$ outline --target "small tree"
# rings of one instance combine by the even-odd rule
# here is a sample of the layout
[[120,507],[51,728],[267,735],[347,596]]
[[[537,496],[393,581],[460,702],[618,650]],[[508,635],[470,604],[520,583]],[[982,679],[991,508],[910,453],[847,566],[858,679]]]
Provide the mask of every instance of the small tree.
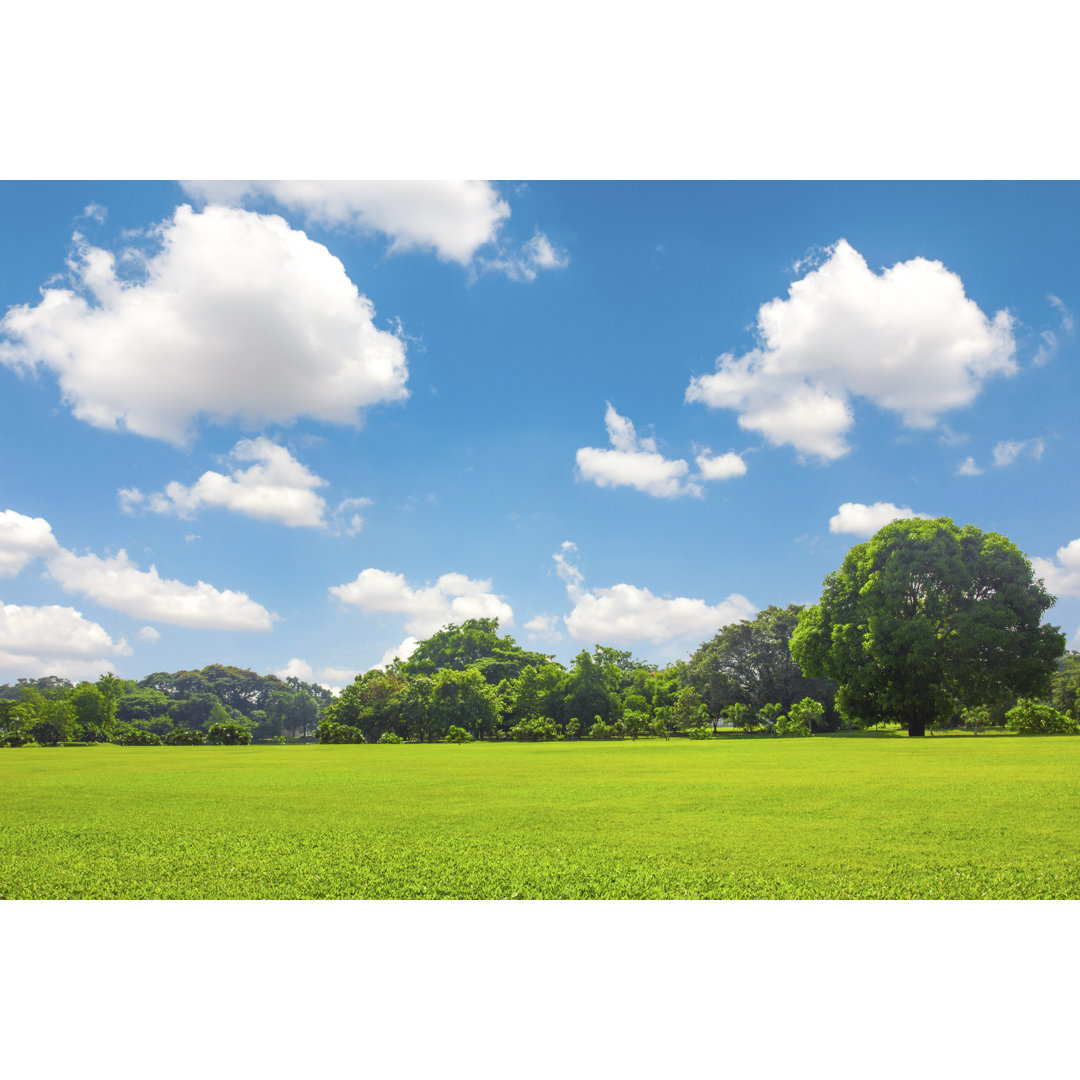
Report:
[[473,741],[474,737],[468,730],[452,724],[448,729],[442,741],[447,743],[458,744],[458,745]]
[[783,737],[800,736],[808,736],[812,734],[814,721],[820,721],[824,715],[824,706],[810,697],[805,697],[790,708],[788,716],[779,718],[776,727],[776,734]]
[[970,727],[976,736],[980,726],[984,727],[988,725],[990,716],[990,709],[986,706],[973,706],[962,710],[961,718],[964,725]]
[[384,732],[377,741],[380,744],[403,744],[405,739],[393,732]]
[[362,732],[357,728],[350,725],[335,722],[324,718],[320,722],[315,731],[316,737],[321,744],[340,744],[363,743],[364,739]]
[[565,729],[566,738],[573,739],[577,737],[580,730],[580,720],[576,717],[572,717],[566,722]]
[[774,730],[783,711],[783,705],[780,703],[768,703],[759,708],[757,715],[762,724],[771,730]]
[[733,728],[740,728],[746,733],[750,733],[755,726],[753,717],[748,706],[742,703],[735,703],[728,706],[723,713],[726,720],[730,722]]

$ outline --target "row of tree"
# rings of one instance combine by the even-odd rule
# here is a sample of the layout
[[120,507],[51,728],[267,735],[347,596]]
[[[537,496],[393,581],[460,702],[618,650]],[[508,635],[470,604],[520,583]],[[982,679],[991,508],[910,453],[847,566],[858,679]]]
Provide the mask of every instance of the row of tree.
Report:
[[[688,659],[661,670],[624,651],[599,645],[579,653],[567,668],[546,654],[524,650],[490,618],[449,625],[419,644],[409,659],[359,675],[337,698],[319,686],[221,665],[173,673],[157,672],[136,682],[109,675],[75,686],[63,679],[23,680],[0,688],[0,732],[28,735],[40,742],[131,737],[131,731],[145,731],[167,740],[173,731],[207,731],[213,725],[232,724],[258,740],[308,737],[318,730],[333,741],[442,740],[455,730],[477,739],[668,735],[727,724],[750,732],[759,727],[776,731],[780,718],[803,717],[797,724],[817,731],[902,722],[914,736],[936,726],[1001,724],[1037,714],[1017,702],[1039,700],[1063,719],[1038,723],[1075,725],[1080,694],[1080,654],[1064,654],[1064,636],[1040,620],[1054,601],[1021,552],[1005,537],[943,519],[895,521],[849,552],[842,566],[827,578],[819,605],[769,607],[752,618],[723,628]],[[811,712],[798,713],[798,702],[818,703]]]

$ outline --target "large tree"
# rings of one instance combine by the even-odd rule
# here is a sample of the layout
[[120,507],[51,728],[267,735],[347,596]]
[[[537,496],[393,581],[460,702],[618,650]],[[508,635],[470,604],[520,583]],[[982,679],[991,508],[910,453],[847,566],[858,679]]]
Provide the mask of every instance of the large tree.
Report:
[[901,722],[912,736],[923,736],[928,725],[962,707],[996,703],[1016,695],[1032,696],[1046,693],[1055,661],[1064,651],[1065,639],[1056,627],[1040,625],[1043,614],[1055,603],[1023,554],[1007,537],[943,519],[894,521],[849,551],[841,567],[826,578],[820,603],[803,611],[790,645],[793,657],[806,674],[826,676],[838,681],[837,704],[847,716],[867,722]]

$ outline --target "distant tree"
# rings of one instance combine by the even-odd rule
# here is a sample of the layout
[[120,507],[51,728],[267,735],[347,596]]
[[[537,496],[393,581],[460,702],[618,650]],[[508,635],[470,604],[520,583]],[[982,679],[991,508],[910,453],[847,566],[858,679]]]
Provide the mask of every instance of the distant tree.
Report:
[[115,718],[115,703],[110,715],[109,704],[105,696],[98,687],[89,682],[82,682],[69,692],[67,700],[74,709],[75,717],[85,740],[90,741],[104,741]]
[[757,717],[766,728],[775,729],[778,721],[783,713],[784,707],[781,703],[769,703],[760,707],[757,712]]
[[804,696],[811,696],[826,703],[828,726],[835,726],[839,719],[832,707],[836,684],[827,679],[808,677],[793,658],[789,645],[803,607],[791,604],[785,608],[770,606],[752,618],[725,626],[709,641],[700,646],[682,670],[683,684],[694,688],[706,703],[710,717],[718,717],[728,705],[738,702],[747,705],[755,716],[765,704],[780,703],[784,712]]
[[902,722],[911,736],[923,736],[928,725],[960,707],[997,702],[1019,694],[1035,696],[1048,691],[1055,660],[1064,652],[1064,637],[1056,627],[1039,625],[1043,614],[1055,603],[1023,554],[1006,537],[969,525],[959,528],[949,518],[899,520],[886,525],[868,541],[851,548],[841,567],[826,578],[821,602],[803,612],[791,642],[792,656],[805,672],[837,680],[837,701],[844,713],[867,722]]
[[461,727],[452,724],[446,731],[442,741],[447,743],[458,744],[462,744],[473,740],[474,736],[471,732]]
[[755,716],[748,705],[741,703],[732,703],[723,711],[723,715],[733,728],[740,728],[746,733],[751,733],[756,725]]
[[1058,710],[1069,714],[1075,719],[1080,720],[1080,652],[1069,651],[1057,661],[1056,669],[1051,681],[1050,703]]
[[616,698],[611,688],[604,667],[598,664],[590,652],[583,650],[575,657],[574,662],[562,686],[563,696],[562,709],[563,715],[594,716],[606,722],[615,710]]
[[432,682],[429,712],[434,730],[443,733],[455,726],[468,730],[475,738],[494,733],[498,724],[498,699],[494,687],[488,684],[476,669],[457,670],[448,668],[437,673]]
[[986,706],[972,706],[962,710],[962,721],[966,727],[970,727],[976,736],[980,727],[985,727],[989,724],[990,718],[990,709]]
[[450,624],[418,644],[403,667],[407,673],[433,676],[444,669],[463,671],[469,668],[476,668],[487,683],[494,686],[506,679],[517,679],[527,666],[541,666],[551,661],[552,656],[525,651],[508,635],[499,635],[498,618],[469,619],[461,624]]
[[819,702],[807,697],[792,705],[787,715],[778,719],[776,725],[776,734],[781,737],[802,736],[808,736],[812,734],[815,723],[819,723],[824,713],[824,708]]
[[245,725],[235,722],[212,722],[206,732],[207,745],[242,745],[250,743],[252,738],[251,732]]

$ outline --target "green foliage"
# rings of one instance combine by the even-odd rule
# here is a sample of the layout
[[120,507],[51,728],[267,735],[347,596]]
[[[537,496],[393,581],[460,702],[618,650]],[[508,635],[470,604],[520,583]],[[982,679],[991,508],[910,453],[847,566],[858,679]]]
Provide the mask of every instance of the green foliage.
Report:
[[1064,638],[1055,627],[1039,625],[1043,614],[1054,602],[1022,553],[1005,537],[968,525],[960,529],[950,519],[893,521],[868,541],[851,548],[841,567],[826,578],[821,603],[803,612],[791,641],[792,656],[805,672],[834,678],[840,685],[835,699],[844,713],[868,723],[902,722],[911,736],[924,735],[927,725],[961,707],[995,702],[1019,694],[1041,694],[1048,689],[1054,662],[1064,649]]
[[665,739],[670,739],[670,728],[662,716],[656,716],[649,726],[650,732],[656,737],[661,737]]
[[160,746],[164,743],[159,735],[125,725],[124,727],[116,731],[111,737],[111,741],[115,744],[123,746]]
[[183,728],[174,728],[163,738],[166,744],[172,746],[187,746],[202,745],[206,743],[206,735],[200,730],[191,730]]
[[976,735],[980,727],[985,728],[990,724],[990,709],[986,706],[972,706],[962,710],[961,718],[964,726],[970,728]]
[[498,619],[470,619],[459,625],[451,624],[419,643],[402,669],[409,674],[435,675],[442,670],[464,671],[470,668],[474,668],[489,685],[494,686],[505,680],[517,679],[528,666],[540,667],[551,660],[551,656],[522,650],[510,635],[498,636]]
[[324,717],[320,722],[315,732],[316,737],[320,743],[326,744],[349,743],[364,743],[363,733],[358,728],[331,720]]
[[614,725],[608,724],[597,716],[589,731],[589,735],[592,739],[601,740],[606,740],[611,739],[615,736],[616,732]]
[[1066,712],[1074,718],[1080,720],[1080,652],[1070,651],[1058,660],[1055,672],[1051,680],[1050,703],[1061,712]]
[[[694,688],[713,717],[721,716],[728,705],[738,702],[747,705],[754,715],[768,703],[779,703],[783,712],[798,700],[808,695],[826,703],[832,727],[837,719],[831,708],[836,685],[827,679],[807,677],[791,654],[790,643],[802,610],[798,604],[784,608],[770,606],[750,619],[725,626],[708,642],[699,647],[680,673],[684,685]],[[687,718],[682,726],[689,726],[698,720]]]
[[450,726],[447,730],[442,740],[444,743],[461,744],[472,741],[475,737],[467,730],[457,726]]
[[1019,734],[1072,734],[1077,732],[1077,722],[1049,705],[1029,699],[1021,699],[1006,715],[1006,729]]
[[675,721],[677,728],[685,730],[706,725],[709,720],[709,713],[705,702],[697,690],[692,686],[687,686],[678,691],[675,701]]
[[724,709],[722,715],[733,728],[740,728],[746,733],[750,733],[756,728],[756,718],[747,704],[739,703],[734,703],[729,705]]
[[782,737],[810,736],[815,726],[819,724],[824,714],[824,706],[810,697],[806,697],[792,706],[787,716],[781,717],[776,721],[775,735]]
[[476,738],[496,731],[498,724],[498,696],[493,686],[489,685],[474,667],[460,671],[448,668],[437,673],[432,684],[429,711],[432,728],[437,732],[447,733],[451,727],[463,728]]
[[377,742],[381,744],[402,744],[406,741],[402,737],[392,732],[385,732],[378,738]]
[[35,746],[39,745],[28,732],[21,732],[13,730],[0,733],[0,748],[19,748],[29,746]]
[[757,719],[766,727],[774,730],[781,719],[784,707],[781,703],[769,703],[760,707],[757,712]]
[[561,740],[563,736],[553,719],[546,717],[530,717],[522,720],[509,729],[508,733],[511,739],[521,742],[526,741],[554,741]]
[[218,722],[210,725],[206,733],[206,740],[208,745],[245,745],[250,743],[252,739],[251,731],[245,725],[235,722]]
[[360,675],[323,709],[323,720],[358,728],[363,734],[365,742],[376,742],[382,733],[395,730],[401,722],[402,701],[406,688],[406,676],[399,670],[392,668],[386,671],[373,669]]
[[75,718],[84,738],[89,741],[104,741],[115,717],[115,705],[110,713],[109,704],[105,696],[97,686],[88,682],[82,682],[69,692],[67,700],[74,710]]
[[571,739],[577,738],[580,730],[580,720],[576,717],[571,717],[566,723],[564,728],[566,738]]
[[21,719],[20,730],[31,735],[40,744],[46,746],[56,746],[76,738],[79,732],[75,708],[65,697],[46,697],[36,690],[26,689],[22,694],[17,710]]
[[284,735],[277,735],[271,736],[266,740],[269,744],[282,746],[286,745],[287,741]]
[[714,734],[713,729],[707,725],[700,725],[700,726],[688,728],[685,733],[689,739],[696,740],[711,739]]

